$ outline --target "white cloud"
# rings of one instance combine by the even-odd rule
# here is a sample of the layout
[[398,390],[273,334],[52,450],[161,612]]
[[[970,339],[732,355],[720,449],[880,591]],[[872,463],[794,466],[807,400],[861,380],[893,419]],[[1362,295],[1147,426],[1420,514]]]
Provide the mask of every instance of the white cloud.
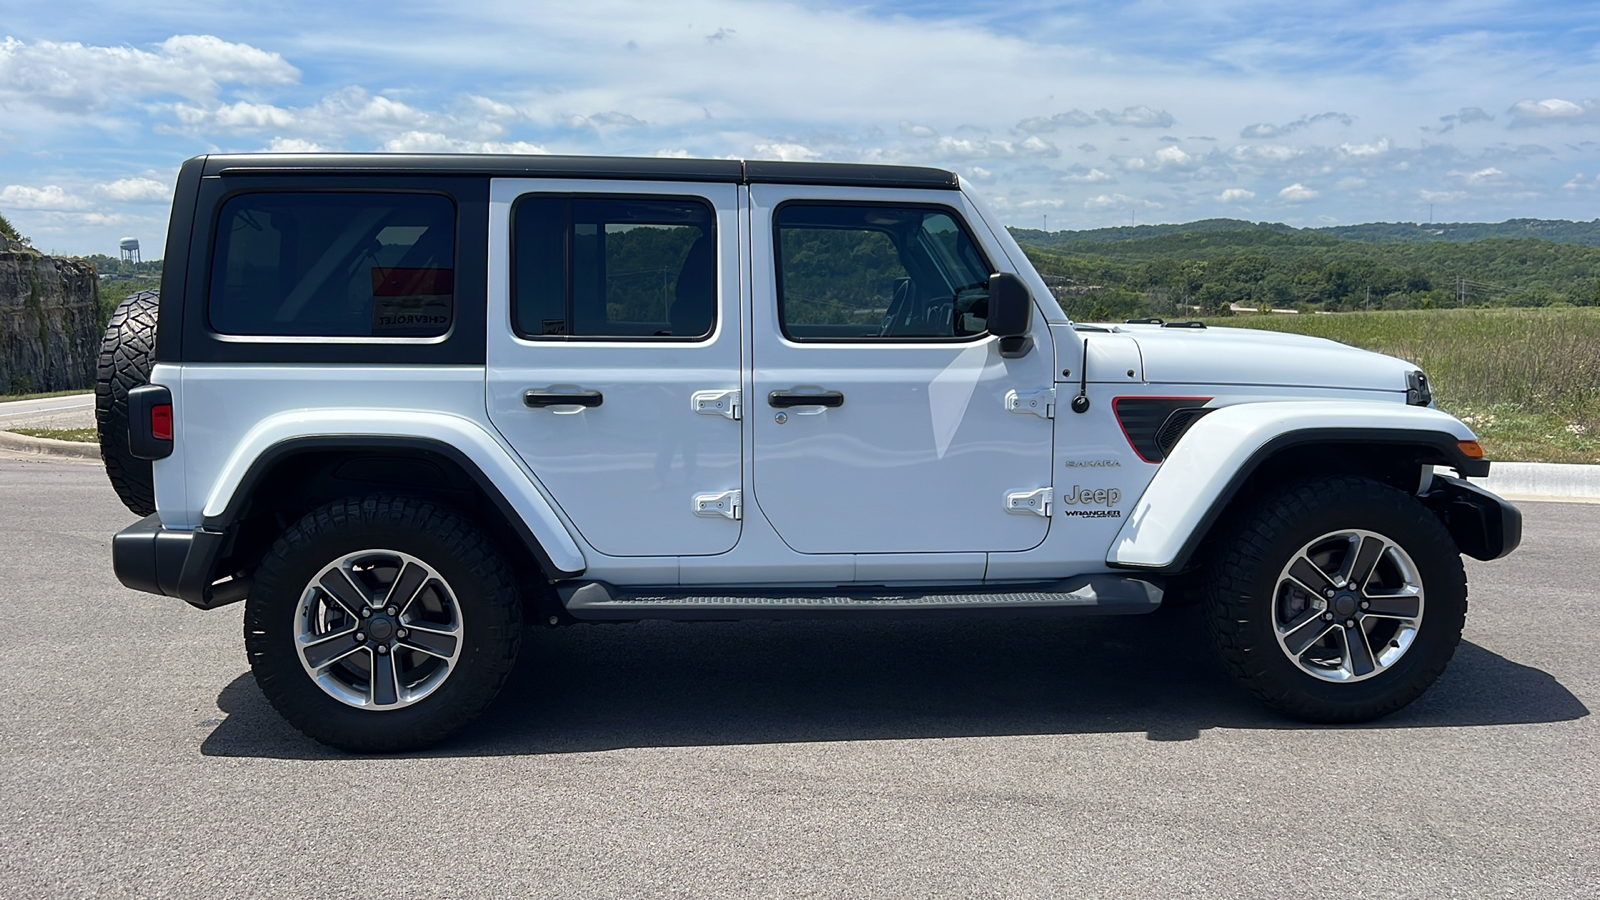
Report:
[[1229,150],[1229,155],[1236,161],[1244,163],[1279,165],[1295,160],[1307,153],[1305,149],[1279,144],[1268,144],[1266,145],[1239,145]]
[[1494,167],[1489,167],[1463,175],[1463,180],[1470,185],[1479,185],[1501,183],[1506,180],[1506,174],[1501,170]]
[[797,143],[774,142],[756,144],[753,148],[757,158],[766,159],[775,159],[783,161],[812,161],[821,158],[821,153]]
[[969,172],[969,177],[974,183],[983,184],[989,184],[995,182],[995,175],[992,170],[978,166],[971,166]]
[[1017,152],[1023,156],[1047,158],[1055,158],[1060,156],[1060,151],[1054,144],[1036,135],[1032,135],[1020,142],[1017,146]]
[[385,142],[382,147],[384,152],[403,153],[488,153],[542,155],[549,152],[543,146],[521,141],[511,142],[497,142],[462,140],[435,132],[410,131]]
[[73,113],[99,112],[127,102],[170,95],[201,101],[215,97],[224,84],[255,86],[293,84],[301,73],[278,54],[207,35],[177,35],[148,50],[124,46],[101,46],[43,41],[29,43],[9,37],[0,42],[0,101]]
[[1219,202],[1228,203],[1240,203],[1255,199],[1256,193],[1247,189],[1237,188],[1228,188],[1221,192],[1216,198]]
[[1107,183],[1116,181],[1115,177],[1097,168],[1088,168],[1079,166],[1061,176],[1059,180],[1066,183],[1080,183],[1084,184]]
[[1353,124],[1353,117],[1347,114],[1338,112],[1326,112],[1315,115],[1303,116],[1296,120],[1282,125],[1259,123],[1244,128],[1240,133],[1242,139],[1268,139],[1284,136],[1308,128],[1317,123],[1327,121],[1335,121],[1347,127]]
[[240,101],[233,104],[222,104],[209,108],[180,103],[174,107],[174,113],[179,122],[192,129],[230,133],[290,128],[296,125],[296,115],[288,110],[271,105]]
[[1083,205],[1086,210],[1093,211],[1102,211],[1110,209],[1135,207],[1154,208],[1160,208],[1161,204],[1151,201],[1138,199],[1118,193],[1097,196],[1085,201]]
[[1513,120],[1513,125],[1530,125],[1565,122],[1593,121],[1600,118],[1600,104],[1593,100],[1587,100],[1579,103],[1557,98],[1552,98],[1538,101],[1528,100],[1519,101],[1508,110]]
[[592,128],[596,129],[615,128],[638,128],[645,127],[648,123],[632,115],[616,111],[607,111],[586,115],[574,115],[569,118],[570,126],[574,128]]
[[932,138],[938,136],[938,132],[932,127],[903,120],[899,124],[900,135],[918,138]]
[[1390,150],[1390,141],[1386,137],[1372,143],[1362,144],[1345,143],[1340,145],[1338,149],[1341,156],[1352,159],[1370,159],[1387,154]]
[[1576,173],[1573,178],[1562,185],[1565,190],[1572,191],[1591,191],[1600,190],[1600,176],[1586,176],[1581,173]]
[[297,138],[274,137],[264,149],[268,152],[283,153],[318,153],[327,152],[328,148],[315,142]]
[[1019,208],[1027,209],[1048,208],[1060,208],[1064,206],[1066,201],[1059,199],[1036,199],[1019,203]]
[[1113,112],[1107,109],[1100,109],[1095,113],[1101,120],[1111,125],[1146,128],[1166,128],[1174,124],[1176,120],[1170,113],[1164,110],[1157,110],[1144,106],[1126,107],[1122,112]]
[[1320,198],[1320,193],[1300,183],[1296,183],[1286,187],[1278,193],[1279,198],[1290,203],[1297,203],[1308,202]]
[[113,202],[137,203],[169,203],[172,196],[172,187],[166,183],[145,177],[131,177],[96,186],[96,191]]
[[90,204],[86,200],[68,193],[58,185],[49,185],[39,188],[13,184],[0,189],[0,205],[17,209],[48,211],[70,211],[86,209]]
[[1418,192],[1419,199],[1431,203],[1444,203],[1462,199],[1468,196],[1465,191],[1432,191],[1423,189]]
[[1009,141],[995,140],[984,138],[961,138],[946,136],[938,139],[931,149],[932,157],[938,159],[981,159],[1013,157],[1018,155],[1018,146]]
[[1161,168],[1191,169],[1199,165],[1199,158],[1191,155],[1178,146],[1170,145],[1157,150],[1154,155],[1157,166]]
[[1075,109],[1070,111],[1046,117],[1042,116],[1032,117],[1020,121],[1016,126],[1016,130],[1032,134],[1053,132],[1063,127],[1085,127],[1096,124],[1100,119],[1081,110]]

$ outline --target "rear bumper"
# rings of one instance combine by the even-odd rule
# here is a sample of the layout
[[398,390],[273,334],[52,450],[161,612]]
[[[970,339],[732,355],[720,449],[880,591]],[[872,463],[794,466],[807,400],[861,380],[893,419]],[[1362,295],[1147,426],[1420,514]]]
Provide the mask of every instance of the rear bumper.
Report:
[[113,569],[120,582],[134,590],[182,599],[200,609],[210,609],[244,598],[243,583],[232,580],[222,585],[214,584],[216,564],[226,535],[222,532],[205,530],[179,531],[163,528],[158,515],[151,515],[117,533],[112,542]]
[[1450,532],[1461,552],[1479,560],[1499,559],[1513,552],[1520,544],[1522,533],[1522,514],[1515,506],[1494,494],[1462,479],[1435,474],[1428,492],[1419,498],[1438,514]]

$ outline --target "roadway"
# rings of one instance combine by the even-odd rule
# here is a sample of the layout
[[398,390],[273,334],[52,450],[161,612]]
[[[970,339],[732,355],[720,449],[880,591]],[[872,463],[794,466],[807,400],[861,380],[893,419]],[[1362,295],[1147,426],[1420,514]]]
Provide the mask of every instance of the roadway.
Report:
[[109,536],[131,520],[94,464],[0,459],[0,893],[10,897],[274,897],[380,896],[757,897],[1597,897],[1600,886],[1600,728],[1588,711],[1599,702],[1600,505],[1528,503],[1525,547],[1500,563],[1468,563],[1473,602],[1466,637],[1444,678],[1412,707],[1370,727],[1307,727],[1257,707],[1210,659],[1192,610],[1124,619],[617,625],[529,631],[523,662],[502,699],[469,733],[427,755],[348,758],[299,736],[268,707],[247,671],[239,605],[209,612],[121,588],[109,569]]

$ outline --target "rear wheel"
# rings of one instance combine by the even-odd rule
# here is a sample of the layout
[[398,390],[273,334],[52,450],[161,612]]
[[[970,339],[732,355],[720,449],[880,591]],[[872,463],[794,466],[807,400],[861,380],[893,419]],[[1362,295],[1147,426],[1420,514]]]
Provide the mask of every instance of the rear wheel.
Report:
[[96,421],[102,458],[111,484],[125,506],[137,515],[146,516],[156,512],[151,461],[134,457],[129,446],[128,394],[134,388],[148,383],[154,361],[159,291],[142,291],[131,294],[122,301],[110,317],[97,362],[96,377]]
[[1452,538],[1436,517],[1411,496],[1367,479],[1330,478],[1302,482],[1274,495],[1243,517],[1211,568],[1207,591],[1208,620],[1215,645],[1225,664],[1265,703],[1293,716],[1316,722],[1358,722],[1385,716],[1419,697],[1444,670],[1460,639],[1467,605],[1464,569]]
[[245,638],[252,669],[267,699],[293,725],[318,741],[362,753],[417,750],[443,739],[476,717],[494,698],[515,662],[521,631],[521,603],[510,572],[486,535],[464,517],[414,497],[377,496],[339,501],[315,510],[285,532],[262,562],[246,605]]

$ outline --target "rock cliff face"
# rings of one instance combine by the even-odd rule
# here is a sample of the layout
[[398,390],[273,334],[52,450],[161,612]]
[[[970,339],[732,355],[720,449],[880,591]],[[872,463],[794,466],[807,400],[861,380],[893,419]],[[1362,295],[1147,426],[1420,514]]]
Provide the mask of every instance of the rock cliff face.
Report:
[[98,279],[92,263],[49,257],[0,238],[0,394],[92,388],[100,338],[98,320]]

